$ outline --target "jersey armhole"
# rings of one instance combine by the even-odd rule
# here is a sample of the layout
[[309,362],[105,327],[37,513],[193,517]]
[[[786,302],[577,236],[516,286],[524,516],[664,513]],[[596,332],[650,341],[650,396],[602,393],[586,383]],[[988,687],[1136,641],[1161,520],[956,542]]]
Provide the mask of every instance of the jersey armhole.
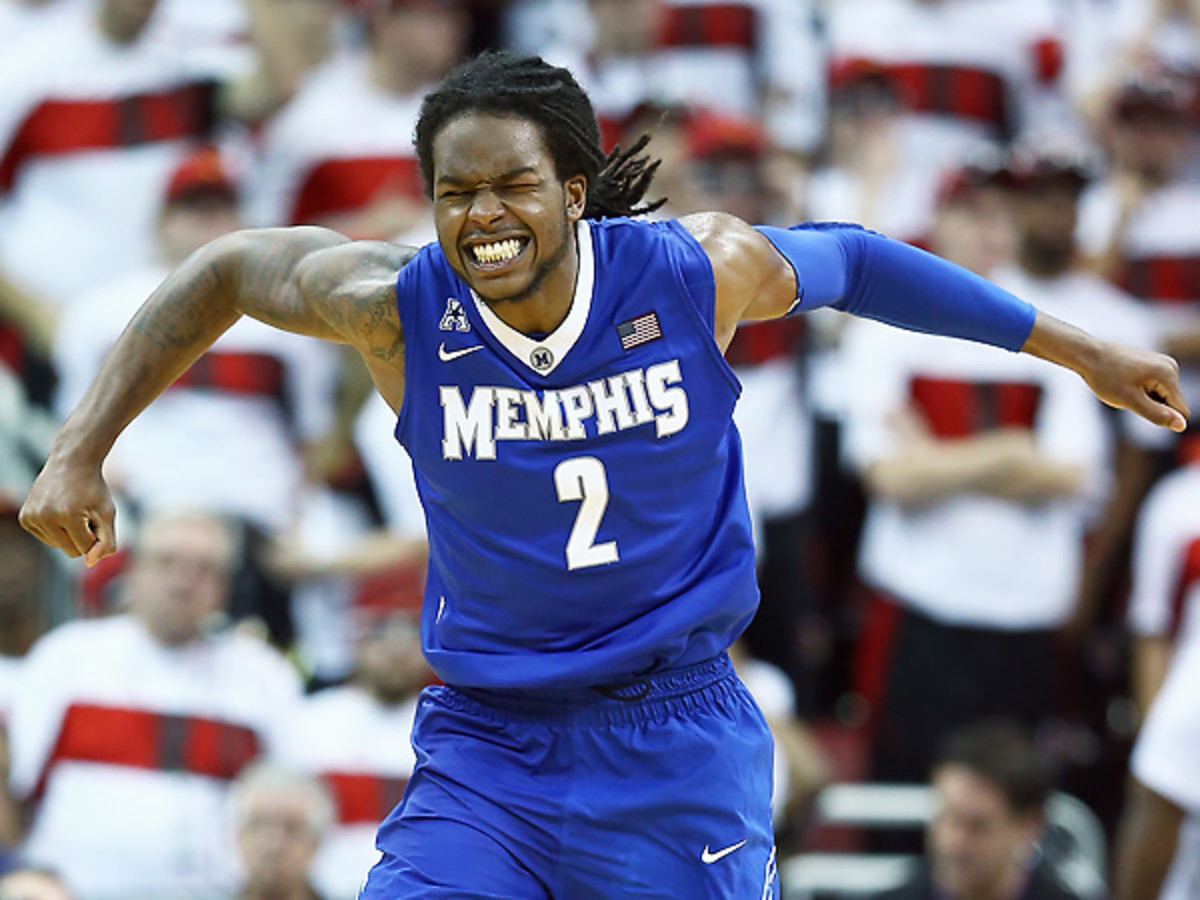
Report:
[[429,244],[418,251],[397,273],[396,284],[396,303],[404,345],[404,394],[392,434],[405,450],[411,454],[411,449],[405,439],[411,386],[415,383],[413,378],[414,354],[410,352],[410,340],[417,338],[421,330],[419,326],[420,312],[419,308],[421,268],[427,264]]
[[715,322],[715,276],[708,256],[694,236],[675,219],[655,224],[664,226],[663,242],[671,263],[670,268],[686,300],[684,305],[693,317],[698,329],[706,339],[703,343],[733,390],[735,397],[740,396],[742,388],[739,380],[719,348],[714,334]]

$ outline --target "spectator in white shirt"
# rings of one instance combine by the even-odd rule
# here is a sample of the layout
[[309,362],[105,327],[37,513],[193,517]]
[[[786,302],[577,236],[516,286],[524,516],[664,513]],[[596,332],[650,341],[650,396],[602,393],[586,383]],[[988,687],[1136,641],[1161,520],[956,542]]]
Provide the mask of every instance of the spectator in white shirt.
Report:
[[32,648],[23,666],[10,717],[12,756],[10,787],[32,816],[22,852],[33,864],[54,866],[83,900],[211,894],[232,890],[235,879],[225,808],[229,784],[245,765],[276,744],[279,730],[299,697],[299,679],[283,657],[260,641],[228,630],[215,630],[228,595],[235,542],[224,521],[207,514],[174,511],[144,522],[122,596],[129,612],[109,618],[74,621],[51,631]]

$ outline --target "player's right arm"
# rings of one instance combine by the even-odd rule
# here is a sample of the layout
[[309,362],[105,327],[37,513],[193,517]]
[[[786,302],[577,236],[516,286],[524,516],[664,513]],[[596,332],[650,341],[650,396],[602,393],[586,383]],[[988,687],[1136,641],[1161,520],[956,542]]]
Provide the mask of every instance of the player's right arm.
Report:
[[970,272],[923,251],[854,226],[819,224],[783,229],[764,226],[754,228],[728,213],[699,213],[679,219],[709,256],[716,284],[715,339],[724,351],[740,321],[764,319],[827,306],[910,330],[972,340],[1030,354],[1075,371],[1106,405],[1132,410],[1152,422],[1179,432],[1185,429],[1189,411],[1179,386],[1177,361],[1159,353],[1100,340],[1021,301]]
[[177,268],[147,300],[118,340],[82,400],[63,425],[21,511],[20,524],[44,542],[74,557],[86,555],[89,565],[115,551],[112,498],[101,476],[101,464],[121,431],[243,314],[292,332],[352,344],[363,356],[379,389],[394,408],[398,408],[403,392],[403,341],[395,299],[395,274],[416,252],[409,248],[374,242],[352,242],[336,232],[318,228],[243,230],[212,241]]

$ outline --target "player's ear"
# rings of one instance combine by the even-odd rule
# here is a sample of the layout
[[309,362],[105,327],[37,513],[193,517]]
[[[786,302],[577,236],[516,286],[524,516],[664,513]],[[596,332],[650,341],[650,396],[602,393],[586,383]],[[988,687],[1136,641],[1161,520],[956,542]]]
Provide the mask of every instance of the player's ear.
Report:
[[564,183],[565,210],[567,215],[568,221],[573,222],[577,221],[583,217],[587,201],[587,177],[581,174],[567,179]]

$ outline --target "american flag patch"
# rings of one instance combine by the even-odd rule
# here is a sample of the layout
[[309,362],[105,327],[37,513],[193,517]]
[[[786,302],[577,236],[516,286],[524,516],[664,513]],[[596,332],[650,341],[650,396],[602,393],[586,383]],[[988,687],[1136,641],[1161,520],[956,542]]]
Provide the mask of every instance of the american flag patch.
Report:
[[663,337],[656,313],[650,312],[615,325],[623,349],[627,351],[635,347]]

